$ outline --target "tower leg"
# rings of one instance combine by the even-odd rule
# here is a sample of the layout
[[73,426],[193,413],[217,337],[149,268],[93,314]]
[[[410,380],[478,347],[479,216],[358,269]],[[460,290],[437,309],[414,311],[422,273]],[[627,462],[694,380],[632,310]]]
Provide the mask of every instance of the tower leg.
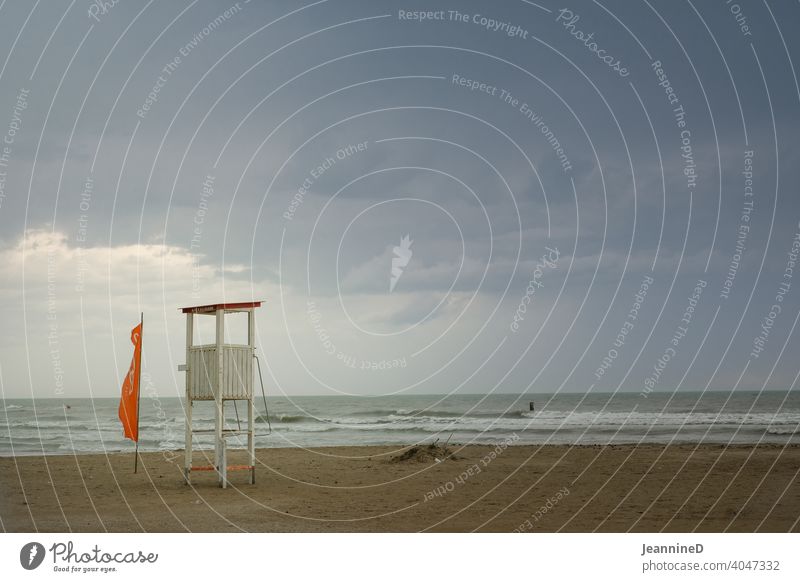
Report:
[[223,439],[220,442],[220,468],[221,486],[224,490],[227,486],[227,454],[226,443]]
[[185,417],[185,448],[184,473],[186,484],[190,484],[192,460],[192,422],[193,402],[187,397]]
[[248,407],[248,445],[250,472],[250,484],[255,484],[255,452],[254,433],[255,429],[254,420],[254,376],[253,361],[255,354],[255,327],[254,308],[248,309],[248,345],[250,349],[249,358],[249,372],[245,380],[249,392]]
[[255,484],[255,454],[254,431],[254,403],[251,393],[251,397],[248,401],[248,445],[250,472],[250,484]]
[[192,449],[192,421],[193,403],[191,391],[191,377],[192,371],[189,366],[190,360],[190,349],[193,345],[193,313],[187,313],[186,330],[186,354],[185,367],[186,396],[185,407],[185,449],[184,472],[185,481],[187,485],[191,483]]
[[215,464],[217,468],[218,478],[219,487],[226,488],[226,476],[227,462],[225,458],[225,443],[222,435],[222,431],[224,408],[223,401],[219,400],[216,407],[215,438],[216,445],[215,448]]
[[219,485],[224,488],[226,485],[226,460],[224,456],[223,428],[224,422],[224,408],[223,391],[224,387],[223,372],[224,361],[223,357],[224,331],[224,310],[217,308],[216,315],[216,340],[217,376],[214,381],[214,392],[216,408],[215,415],[215,431],[216,453],[215,459],[219,481]]

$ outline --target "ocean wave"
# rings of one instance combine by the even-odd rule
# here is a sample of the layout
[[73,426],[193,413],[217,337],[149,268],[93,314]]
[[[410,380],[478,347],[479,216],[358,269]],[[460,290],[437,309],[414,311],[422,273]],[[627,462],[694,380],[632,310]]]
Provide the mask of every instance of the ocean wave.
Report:
[[0,435],[0,444],[13,444],[14,446],[49,441],[57,441],[59,442],[63,440],[64,436],[59,434],[54,434],[48,435],[44,434],[42,435]]
[[277,414],[269,416],[263,415],[257,415],[254,419],[256,423],[263,423],[265,424],[269,422],[278,423],[289,423],[312,422],[319,422],[316,418],[304,415]]
[[304,415],[299,415],[279,414],[272,420],[276,420],[278,422],[283,423],[312,422],[316,422],[318,419]]
[[[494,427],[512,430],[525,430],[531,428],[579,428],[598,429],[610,427],[629,428],[677,429],[681,427],[764,428],[775,430],[797,429],[800,425],[800,414],[794,413],[713,414],[707,413],[679,414],[675,413],[571,412],[542,411],[538,412],[520,411],[513,413],[481,413],[472,415],[432,411],[423,414],[419,411],[404,411],[403,415],[394,412],[381,417],[356,415],[317,417],[299,414],[277,414],[269,416],[272,423],[280,425],[328,425],[365,430],[391,430],[409,425],[433,425],[439,427],[456,427],[480,431]],[[30,430],[62,432],[91,431],[118,431],[121,425],[116,418],[88,419],[56,419],[50,420],[27,418],[0,422],[0,430],[12,432]],[[140,422],[140,428],[144,431],[182,430],[184,419],[178,420],[150,419]],[[213,419],[195,419],[195,425],[199,428],[213,427]],[[268,419],[264,414],[255,417],[256,423],[265,424]],[[236,418],[227,418],[225,426],[237,426]],[[242,418],[242,426],[246,425],[246,418]]]
[[[524,428],[531,423],[548,426],[671,426],[706,425],[710,426],[731,425],[767,426],[777,424],[800,424],[800,414],[783,412],[775,413],[716,413],[702,412],[686,413],[662,412],[577,411],[545,410],[540,411],[518,410],[490,412],[459,412],[416,409],[397,409],[393,410],[349,411],[340,415],[321,415],[289,413],[271,415],[270,419],[277,423],[324,423],[351,426],[381,425],[416,421],[481,425],[500,424],[510,427]],[[257,415],[256,422],[265,423],[268,418],[264,415]]]
[[[269,401],[272,436],[267,436],[266,416],[263,406],[255,411],[257,446],[284,446],[288,442],[308,446],[403,443],[453,436],[454,442],[491,442],[516,434],[522,444],[556,443],[561,444],[664,442],[800,442],[800,399],[788,407],[778,402],[751,407],[751,398],[720,408],[669,405],[661,411],[657,402],[643,402],[631,394],[626,400],[577,403],[576,398],[542,401],[536,411],[528,410],[527,399],[514,402],[493,399],[461,398],[439,402],[432,398],[360,400],[306,399],[303,407],[277,399]],[[122,438],[117,399],[74,401],[66,412],[58,400],[3,402],[9,412],[0,419],[0,455],[21,454],[92,452],[131,450],[132,443]],[[184,403],[178,399],[164,400],[163,413],[142,405],[140,450],[183,447],[184,430]],[[193,428],[211,431],[196,436],[196,445],[213,449],[214,408],[211,404],[193,407]],[[234,406],[226,406],[226,428],[237,428]],[[246,426],[246,407],[238,406],[242,428]]]
[[800,427],[795,426],[793,427],[771,427],[766,430],[766,434],[774,435],[787,436],[793,436],[800,435]]
[[388,414],[389,417],[425,417],[448,418],[484,418],[513,417],[520,417],[523,411],[501,412],[464,412],[442,411],[423,409],[399,409]]
[[467,412],[443,411],[422,409],[399,409],[386,414],[389,418],[396,417],[419,417],[454,418],[498,419],[503,418],[516,419],[523,418],[531,418],[537,413],[526,410],[492,411]]
[[[51,421],[41,420],[37,421],[32,419],[27,420],[13,421],[12,422],[0,424],[0,427],[8,429],[36,429],[40,430],[44,429],[61,428],[67,428],[68,424],[64,420],[58,421]],[[69,427],[84,430],[90,427],[82,423],[71,424],[70,422]]]
[[490,417],[501,417],[518,418],[528,414],[528,410],[500,411],[482,411],[478,412],[472,411],[447,411],[427,409],[402,408],[394,410],[384,409],[380,410],[358,411],[349,412],[347,416],[356,417],[372,417],[376,418],[387,417],[415,417],[422,416],[448,418],[473,417],[477,418]]
[[281,432],[293,432],[316,433],[336,431],[341,430],[341,427],[321,424],[313,425],[293,425],[291,424],[287,427],[277,426],[273,426],[273,430]]
[[660,426],[705,425],[713,426],[724,425],[769,425],[777,423],[784,424],[800,424],[800,414],[794,413],[752,413],[748,414],[730,413],[691,413],[687,414],[667,412],[578,412],[542,411],[524,414],[524,418],[530,418],[535,419],[539,422],[556,422],[580,425],[612,425],[629,426],[638,425],[647,426],[651,425]]
[[694,430],[706,428],[735,430],[762,429],[783,425],[798,426],[788,415],[778,419],[772,414],[740,415],[724,415],[702,414],[696,416],[675,414],[583,413],[557,414],[530,413],[526,411],[515,416],[495,415],[478,416],[460,415],[391,415],[381,418],[352,416],[329,418],[292,417],[284,423],[294,424],[299,431],[304,426],[322,425],[339,427],[356,431],[385,431],[389,432],[414,430],[428,432],[455,430],[479,433],[489,431],[555,431],[584,430],[607,433],[617,431],[656,432],[664,434],[681,430]]

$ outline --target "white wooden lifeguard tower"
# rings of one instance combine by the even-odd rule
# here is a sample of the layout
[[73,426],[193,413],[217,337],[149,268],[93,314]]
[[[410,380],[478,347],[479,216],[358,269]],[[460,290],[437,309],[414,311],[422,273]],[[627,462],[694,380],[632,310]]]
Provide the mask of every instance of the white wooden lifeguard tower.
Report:
[[[254,309],[261,306],[262,301],[242,303],[224,303],[180,308],[187,315],[186,338],[186,363],[178,368],[186,372],[185,479],[189,484],[192,471],[217,471],[219,486],[227,487],[227,471],[232,470],[250,470],[250,484],[255,484],[254,401],[254,388],[255,328]],[[215,427],[213,431],[215,446],[215,464],[211,466],[192,466],[192,434],[213,432],[208,430],[194,430],[192,424],[192,409],[195,401],[215,401]],[[225,314],[247,312],[248,325],[247,344],[224,344]],[[194,315],[216,316],[216,335],[214,344],[194,345]],[[226,401],[243,400],[247,402],[247,428],[225,429],[224,408]],[[226,438],[230,436],[247,434],[248,465],[227,465]]]

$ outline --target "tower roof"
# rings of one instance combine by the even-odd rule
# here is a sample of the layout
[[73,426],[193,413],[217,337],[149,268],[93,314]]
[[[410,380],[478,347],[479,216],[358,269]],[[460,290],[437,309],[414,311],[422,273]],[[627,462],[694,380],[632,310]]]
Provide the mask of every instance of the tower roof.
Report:
[[247,302],[225,303],[212,304],[197,306],[193,306],[180,308],[183,313],[192,313],[196,314],[213,313],[219,310],[226,310],[230,311],[243,310],[260,307],[263,301],[256,301],[254,302]]

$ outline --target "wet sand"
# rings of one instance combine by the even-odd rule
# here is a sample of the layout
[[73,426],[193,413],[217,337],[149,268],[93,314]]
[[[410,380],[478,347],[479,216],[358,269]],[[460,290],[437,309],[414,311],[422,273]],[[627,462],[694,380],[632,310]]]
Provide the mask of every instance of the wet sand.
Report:
[[[493,452],[492,446],[455,447],[458,460],[391,462],[397,447],[342,447],[311,449],[259,449],[256,485],[248,485],[246,472],[232,472],[228,489],[219,489],[214,472],[194,472],[191,487],[182,478],[183,453],[147,453],[140,456],[139,473],[133,474],[133,454],[0,458],[0,518],[3,530],[17,532],[131,532],[234,531],[300,532],[523,531],[546,532],[700,531],[705,532],[800,531],[800,446],[718,446],[714,445],[638,446],[513,446]],[[243,462],[232,452],[228,463]]]

